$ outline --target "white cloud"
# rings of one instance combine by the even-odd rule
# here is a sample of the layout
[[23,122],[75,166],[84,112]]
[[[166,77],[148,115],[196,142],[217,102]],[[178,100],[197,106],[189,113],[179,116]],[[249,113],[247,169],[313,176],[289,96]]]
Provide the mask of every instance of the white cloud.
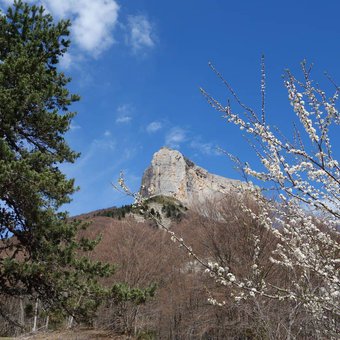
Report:
[[132,117],[130,116],[121,116],[116,119],[116,123],[129,123],[132,119]]
[[128,33],[127,42],[132,48],[134,52],[139,52],[137,51],[147,48],[151,48],[155,46],[155,42],[152,24],[148,20],[145,16],[141,15],[136,15],[134,16],[132,15],[128,17],[128,28],[129,32]]
[[[114,41],[112,31],[117,22],[119,7],[115,1],[111,0],[78,0],[74,1],[66,0],[62,0],[65,2],[70,2],[75,5],[70,8],[70,13],[74,12],[75,18],[73,22],[72,31],[76,41],[79,46],[86,51],[87,51],[96,56],[113,44]],[[49,0],[55,3],[58,1],[53,0]]]
[[82,152],[81,156],[76,163],[71,166],[67,166],[70,176],[74,176],[76,172],[88,165],[90,161],[94,164],[96,164],[96,162],[92,160],[95,159],[100,155],[106,155],[111,154],[117,150],[117,145],[116,141],[105,136],[98,139],[93,139],[88,148],[85,152]]
[[118,106],[117,110],[118,116],[116,120],[116,123],[129,123],[132,119],[132,118],[131,114],[133,110],[133,106],[129,104],[124,104],[119,106]]
[[133,111],[133,106],[130,104],[121,104],[123,105],[119,105],[117,109],[117,112],[121,114],[127,114]]
[[203,142],[200,136],[196,136],[189,130],[179,127],[175,127],[171,128],[165,136],[165,145],[174,148],[180,148],[183,143],[188,147],[195,151],[195,152],[205,156],[218,156],[222,154],[218,146],[212,142]]
[[71,123],[70,126],[70,130],[72,131],[81,129],[81,126],[76,124]]
[[97,156],[99,152],[106,152],[104,153],[115,151],[117,143],[113,140],[96,139],[92,141],[88,150],[84,155],[78,162],[78,166],[80,167],[84,165],[91,159]]
[[147,124],[146,131],[149,133],[153,133],[161,129],[162,127],[162,123],[157,121],[153,121],[155,122],[151,122],[148,126]]
[[185,142],[187,140],[186,131],[181,128],[177,127],[173,127],[166,136],[165,140],[165,144],[170,147],[177,148],[179,148],[181,143]]
[[201,154],[208,155],[220,155],[221,153],[218,148],[218,147],[214,145],[211,143],[205,143],[198,140],[192,140],[190,143],[190,147],[195,150],[199,151]]
[[[72,34],[71,39],[81,50],[86,52],[95,57],[112,45],[114,41],[113,35],[113,31],[118,21],[119,4],[114,0],[39,0],[26,0],[27,2],[41,4],[57,19],[63,18],[72,20],[72,25],[71,30]],[[14,2],[7,0],[1,1],[9,4]],[[68,60],[70,61],[70,56]]]
[[71,57],[70,53],[65,53],[61,59],[60,60],[60,66],[64,69],[69,69],[72,63],[72,55]]
[[111,132],[108,130],[107,129],[104,133],[105,138],[106,137],[110,137],[111,136]]
[[109,140],[97,139],[92,142],[93,149],[94,148],[98,150],[103,150],[105,151],[110,150],[112,151],[116,149],[116,141],[114,140]]
[[[95,58],[108,48],[115,42],[114,31],[117,26],[125,26],[126,32],[126,42],[132,49],[134,53],[136,53],[155,46],[155,37],[154,28],[152,24],[145,15],[128,15],[126,26],[118,24],[120,6],[116,0],[26,0],[26,2],[33,4],[43,5],[47,11],[52,14],[55,19],[70,19],[72,23],[71,30],[71,37],[73,50],[61,60],[61,66],[65,69],[69,68],[82,53],[89,55]],[[0,4],[7,6],[13,4],[14,0],[0,0]]]

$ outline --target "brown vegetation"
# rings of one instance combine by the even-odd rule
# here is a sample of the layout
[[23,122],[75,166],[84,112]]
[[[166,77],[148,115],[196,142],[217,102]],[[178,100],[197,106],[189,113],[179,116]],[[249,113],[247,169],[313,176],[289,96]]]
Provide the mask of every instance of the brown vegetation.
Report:
[[[106,279],[107,284],[122,282],[131,287],[146,288],[155,284],[157,288],[153,298],[148,298],[145,303],[136,304],[132,301],[118,302],[113,298],[103,302],[98,311],[97,316],[91,323],[91,327],[138,339],[286,339],[287,328],[302,339],[313,339],[312,325],[294,302],[280,302],[259,297],[238,301],[232,297],[232,287],[218,286],[208,275],[203,273],[204,268],[190,257],[178,244],[172,242],[168,234],[161,229],[156,228],[152,222],[139,223],[131,216],[120,220],[95,214],[82,216],[91,223],[84,233],[87,237],[93,238],[101,236],[101,241],[91,255],[92,259],[116,264],[116,271],[112,279]],[[230,195],[216,211],[216,203],[208,203],[197,208],[197,212],[187,212],[180,222],[173,223],[172,230],[184,239],[188,240],[199,257],[228,266],[234,273],[243,278],[252,277],[251,266],[254,254],[254,234],[260,239],[261,251],[258,264],[262,271],[261,274],[274,283],[278,281],[290,284],[289,273],[274,268],[268,258],[275,245],[274,237],[266,230],[255,224],[244,214],[234,198]],[[207,303],[212,291],[215,298],[223,298],[227,303],[222,309]],[[65,327],[66,320],[53,321],[51,316],[49,327]],[[19,319],[18,304],[8,303],[12,308],[7,311]],[[0,334],[10,334],[3,321],[0,326]],[[42,312],[39,325],[43,328],[45,320]],[[32,316],[26,315],[26,323],[32,323]],[[248,205],[255,202],[248,201]]]

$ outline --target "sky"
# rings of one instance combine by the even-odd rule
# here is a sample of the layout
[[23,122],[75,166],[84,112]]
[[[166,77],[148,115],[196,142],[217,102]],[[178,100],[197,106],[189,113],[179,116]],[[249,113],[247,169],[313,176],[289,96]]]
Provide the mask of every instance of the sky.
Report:
[[[111,183],[117,181],[120,171],[124,171],[127,183],[133,191],[138,191],[143,172],[150,163],[153,154],[164,145],[181,151],[185,156],[212,173],[231,178],[240,178],[232,162],[217,149],[223,149],[245,160],[256,161],[253,152],[239,130],[227,123],[220,114],[211,108],[199,91],[200,86],[226,104],[230,95],[207,65],[211,61],[233,87],[244,102],[259,112],[261,108],[260,84],[261,54],[266,56],[266,104],[268,121],[284,131],[290,131],[294,117],[281,76],[287,68],[301,78],[300,62],[305,59],[314,65],[312,78],[329,87],[324,75],[325,70],[336,80],[340,80],[340,35],[339,20],[340,2],[335,0],[324,1],[308,0],[263,1],[195,0],[138,0],[45,0],[28,2],[43,4],[56,20],[66,18],[72,21],[70,50],[61,61],[59,68],[73,79],[68,88],[81,96],[81,101],[71,107],[78,112],[66,137],[68,143],[82,155],[74,164],[63,165],[61,169],[81,187],[65,209],[74,215],[98,209],[130,203],[131,199],[113,189]],[[0,0],[3,10],[14,1]]]

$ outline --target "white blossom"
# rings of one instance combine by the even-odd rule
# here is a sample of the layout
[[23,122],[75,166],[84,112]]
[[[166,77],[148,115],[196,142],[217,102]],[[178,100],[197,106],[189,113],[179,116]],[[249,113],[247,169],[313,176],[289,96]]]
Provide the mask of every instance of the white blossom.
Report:
[[[275,131],[265,122],[264,102],[262,102],[261,118],[250,108],[243,104],[231,87],[214,67],[209,65],[226,86],[237,103],[246,114],[239,114],[233,111],[230,104],[227,108],[222,108],[218,101],[202,90],[203,94],[215,109],[223,111],[227,120],[245,130],[254,137],[254,145],[264,170],[256,170],[246,162],[242,172],[261,181],[273,183],[278,189],[281,202],[269,201],[254,191],[252,193],[261,207],[261,211],[242,210],[251,217],[251,219],[271,232],[278,242],[269,259],[273,265],[285,268],[295,277],[291,285],[278,287],[262,280],[260,284],[256,284],[256,278],[260,272],[257,261],[260,248],[259,242],[254,237],[254,255],[251,269],[255,280],[242,280],[232,274],[228,275],[237,283],[236,287],[253,298],[258,294],[281,301],[290,300],[300,304],[313,316],[325,334],[335,334],[335,322],[339,317],[340,304],[339,261],[336,255],[340,252],[339,237],[340,213],[340,170],[338,161],[334,159],[329,131],[331,124],[340,125],[339,111],[334,107],[339,95],[339,87],[331,98],[327,98],[325,92],[313,86],[306,63],[302,63],[305,82],[299,81],[287,70],[285,83],[290,103],[302,127],[297,133],[297,137],[291,141]],[[237,293],[234,297],[235,301],[242,301],[243,295]],[[262,75],[261,90],[263,100],[265,88]],[[328,321],[325,324],[318,321],[324,319]],[[308,138],[301,138],[303,132]]]

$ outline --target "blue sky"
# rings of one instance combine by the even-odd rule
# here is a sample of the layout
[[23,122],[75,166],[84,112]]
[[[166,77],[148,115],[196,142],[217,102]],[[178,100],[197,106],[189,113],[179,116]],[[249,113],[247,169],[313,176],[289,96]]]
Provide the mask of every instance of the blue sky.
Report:
[[[253,159],[250,149],[238,130],[225,122],[220,114],[211,109],[198,90],[202,87],[223,101],[227,100],[228,94],[207,65],[210,60],[232,85],[245,103],[260,111],[260,54],[265,53],[267,76],[267,111],[269,122],[287,131],[294,114],[290,108],[282,79],[283,72],[287,68],[299,75],[299,64],[304,58],[315,64],[313,78],[328,86],[322,72],[327,71],[340,82],[340,40],[339,17],[340,3],[336,1],[271,1],[185,0],[180,1],[138,0],[46,0],[42,1],[55,18],[70,18],[73,23],[71,39],[72,47],[60,66],[73,79],[70,88],[83,99],[73,107],[78,113],[67,136],[68,143],[82,154],[76,163],[62,166],[68,176],[75,178],[81,190],[74,195],[72,203],[66,207],[72,215],[129,202],[128,198],[112,189],[110,182],[115,182],[121,169],[125,172],[127,181],[133,190],[138,190],[143,172],[150,162],[154,152],[165,145],[178,149],[199,165],[214,173],[232,178],[239,178],[230,160],[216,151],[217,146],[239,156],[244,160]],[[0,0],[3,8],[12,0]]]

